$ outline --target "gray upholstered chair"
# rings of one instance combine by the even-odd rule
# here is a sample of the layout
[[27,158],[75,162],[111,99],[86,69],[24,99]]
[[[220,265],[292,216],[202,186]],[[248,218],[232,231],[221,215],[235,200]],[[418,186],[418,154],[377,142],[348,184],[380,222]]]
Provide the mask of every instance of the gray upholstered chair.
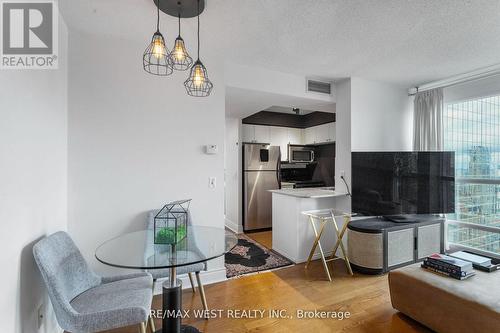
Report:
[[[197,292],[196,291],[195,286],[193,279],[192,273],[195,273],[196,278],[198,286],[200,293],[201,300],[204,310],[208,310],[208,307],[205,294],[204,289],[200,276],[200,272],[207,269],[206,261],[201,263],[191,264],[193,265],[181,266],[176,268],[177,275],[186,274],[187,272],[193,293]],[[150,237],[147,244],[153,243],[154,231],[153,233],[154,225],[154,218],[160,210],[156,209],[148,212],[147,217],[147,229],[151,231],[147,233],[147,237]],[[152,275],[154,280],[162,278],[168,278],[170,274],[168,269],[155,269],[153,270],[148,270],[146,271]],[[202,259],[204,257],[196,247],[195,247],[190,249],[192,251],[191,256],[198,254]],[[188,217],[187,224],[190,225],[192,224],[191,215],[188,211]],[[152,254],[145,253],[146,257]]]
[[153,281],[150,274],[143,272],[120,276],[110,277],[100,277],[93,272],[68,234],[64,232],[58,232],[44,238],[34,245],[33,249],[34,257],[48,290],[49,296],[55,312],[58,323],[64,330],[74,333],[82,333],[95,332],[137,324],[141,333],[146,333],[148,317],[152,321],[149,315],[152,301],[152,287]]

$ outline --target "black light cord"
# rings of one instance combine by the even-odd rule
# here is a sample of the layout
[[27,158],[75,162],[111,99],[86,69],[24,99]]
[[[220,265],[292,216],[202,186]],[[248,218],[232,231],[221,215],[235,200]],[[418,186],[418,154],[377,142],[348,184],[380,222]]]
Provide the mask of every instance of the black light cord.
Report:
[[159,14],[160,0],[158,0],[157,9],[157,32],[159,32]]
[[200,8],[199,10],[200,4],[200,0],[198,0],[197,3],[198,17],[197,15],[198,26],[197,30],[198,36],[198,59],[199,61],[200,47]]
[[180,38],[181,34],[181,17],[180,10],[179,8],[178,21],[178,35]]
[[340,177],[344,183],[346,187],[348,196],[352,197],[352,195],[350,191],[349,187],[344,177],[345,176],[340,176]]

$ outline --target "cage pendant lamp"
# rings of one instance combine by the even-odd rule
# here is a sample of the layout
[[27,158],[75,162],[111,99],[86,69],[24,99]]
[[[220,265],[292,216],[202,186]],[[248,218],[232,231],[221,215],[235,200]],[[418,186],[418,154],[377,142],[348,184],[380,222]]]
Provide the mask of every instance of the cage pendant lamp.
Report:
[[163,36],[159,30],[159,4],[157,7],[157,30],[153,35],[152,39],[150,43],[146,49],[143,56],[143,67],[145,71],[149,73],[154,75],[165,76],[172,74],[173,70],[169,52],[166,46],[165,41]]
[[205,97],[209,96],[212,90],[213,86],[212,82],[209,80],[208,75],[206,68],[201,61],[199,56],[200,52],[200,27],[199,8],[199,4],[200,0],[198,0],[198,16],[197,14],[198,22],[198,46],[197,59],[191,68],[189,77],[187,79],[184,83],[186,90],[188,95],[196,97]]
[[179,34],[175,41],[174,46],[170,54],[170,60],[172,64],[173,69],[176,70],[183,71],[189,69],[193,63],[193,59],[189,55],[186,49],[184,41],[181,36],[181,31],[180,27],[181,21],[180,12],[178,18],[178,28]]

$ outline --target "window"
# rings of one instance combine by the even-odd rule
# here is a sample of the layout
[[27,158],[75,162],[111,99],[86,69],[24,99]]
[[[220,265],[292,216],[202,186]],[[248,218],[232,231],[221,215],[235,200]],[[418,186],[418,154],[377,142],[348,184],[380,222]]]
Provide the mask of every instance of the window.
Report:
[[456,209],[455,214],[449,214],[448,242],[479,250],[500,254],[500,95],[464,101],[445,104],[443,119],[444,143],[445,150],[455,151],[455,164],[456,186],[455,191]]

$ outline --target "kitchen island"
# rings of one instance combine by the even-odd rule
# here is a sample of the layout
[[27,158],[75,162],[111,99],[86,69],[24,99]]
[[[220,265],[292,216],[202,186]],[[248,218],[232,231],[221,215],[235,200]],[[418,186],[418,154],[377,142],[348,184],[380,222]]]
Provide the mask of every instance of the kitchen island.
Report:
[[[301,213],[304,211],[331,208],[337,208],[339,200],[346,200],[346,193],[336,191],[332,188],[305,188],[301,189],[291,189],[271,190],[272,194],[272,249],[296,263],[306,262],[315,238],[314,233],[307,217]],[[325,255],[330,256],[337,238],[333,224],[328,224],[325,228],[321,240]],[[343,218],[336,218],[340,229],[343,224]],[[313,259],[319,258],[319,249],[317,249]]]

